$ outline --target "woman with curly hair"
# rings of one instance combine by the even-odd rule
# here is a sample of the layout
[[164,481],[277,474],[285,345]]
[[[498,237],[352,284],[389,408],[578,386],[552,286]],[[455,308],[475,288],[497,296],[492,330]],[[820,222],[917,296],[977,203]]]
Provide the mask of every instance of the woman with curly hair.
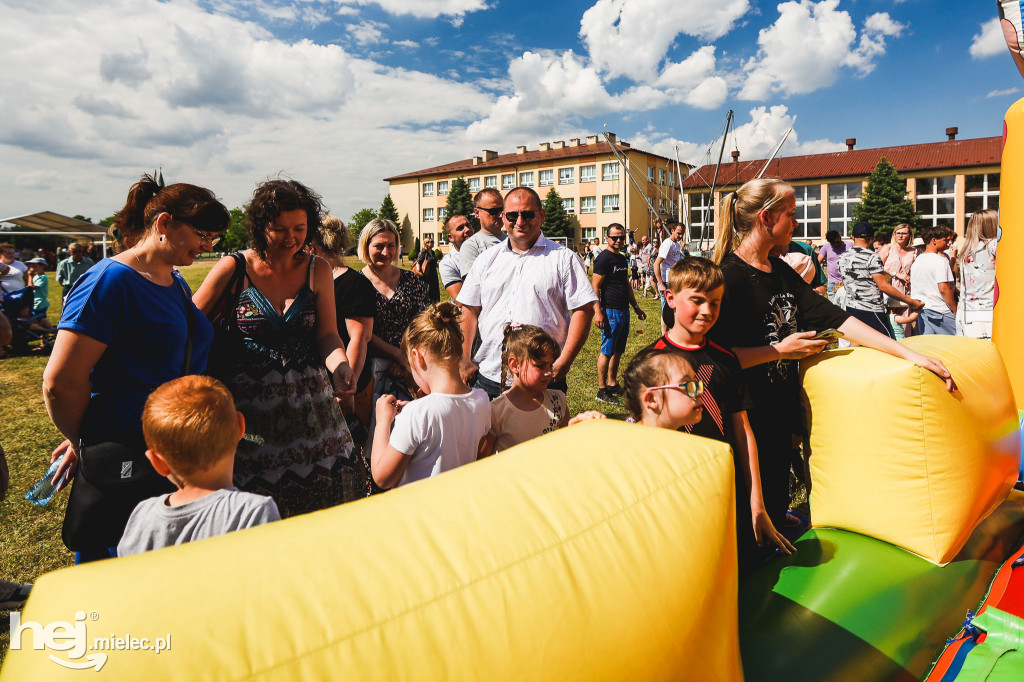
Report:
[[[320,231],[323,208],[319,195],[295,180],[270,180],[258,186],[246,211],[251,247],[240,254],[241,258],[230,255],[218,261],[194,297],[202,312],[212,317],[225,295],[230,297],[239,341],[238,368],[224,378],[246,420],[248,435],[240,444],[236,455],[235,482],[243,490],[273,497],[284,517],[321,509],[361,496],[365,492],[363,469],[353,453],[352,440],[336,397],[349,396],[354,391],[354,378],[336,323],[334,284],[330,264],[304,250]],[[241,280],[236,304],[228,284]],[[236,268],[245,273],[236,279]]]

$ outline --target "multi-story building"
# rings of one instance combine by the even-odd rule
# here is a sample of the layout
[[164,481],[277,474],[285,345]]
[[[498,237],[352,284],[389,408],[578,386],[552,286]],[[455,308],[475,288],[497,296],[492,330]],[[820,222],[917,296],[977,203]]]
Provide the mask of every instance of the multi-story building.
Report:
[[[962,235],[972,212],[985,208],[998,208],[1002,141],[1000,137],[956,140],[957,128],[947,128],[947,141],[941,142],[856,150],[856,138],[847,139],[847,151],[773,159],[763,176],[780,178],[795,186],[798,224],[793,238],[814,242],[822,239],[828,230],[835,229],[848,238],[853,224],[853,207],[860,202],[868,177],[883,157],[906,179],[908,197],[913,201],[920,216],[917,226],[942,223],[949,225]],[[716,165],[708,165],[692,171],[683,183],[689,210],[689,240],[712,239],[717,235],[717,210],[724,195],[757,176],[765,166],[767,160],[739,161],[739,152],[733,152],[733,161],[722,165],[712,202],[710,187]]]
[[[483,150],[482,155],[426,169],[385,178],[402,223],[413,238],[435,237],[438,244],[445,244],[442,227],[449,189],[456,178],[465,177],[472,195],[488,186],[497,189],[504,195],[517,186],[533,187],[544,200],[551,188],[556,190],[575,227],[574,245],[585,239],[604,238],[603,230],[611,223],[623,223],[639,237],[647,233],[654,220],[676,218],[679,208],[679,183],[675,160],[638,149],[610,134],[611,142],[629,164],[632,180],[606,141],[595,135],[585,138],[541,143],[537,150],[528,151],[526,146],[517,146],[515,153],[499,154],[495,151]],[[692,166],[679,164],[684,177]],[[648,198],[655,211],[650,212]]]

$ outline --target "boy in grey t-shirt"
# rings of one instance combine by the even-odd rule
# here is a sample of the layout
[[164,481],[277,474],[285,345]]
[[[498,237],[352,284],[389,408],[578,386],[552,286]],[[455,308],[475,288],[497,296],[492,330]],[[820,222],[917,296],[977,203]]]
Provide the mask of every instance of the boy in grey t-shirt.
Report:
[[281,519],[277,507],[271,498],[239,491],[232,484],[235,449],[245,430],[244,417],[236,410],[231,394],[221,382],[206,376],[185,376],[162,385],[150,395],[144,408],[142,426],[148,449],[145,454],[157,472],[172,481],[178,488],[177,492],[142,501],[132,513],[118,547],[118,556],[125,556],[220,535]]

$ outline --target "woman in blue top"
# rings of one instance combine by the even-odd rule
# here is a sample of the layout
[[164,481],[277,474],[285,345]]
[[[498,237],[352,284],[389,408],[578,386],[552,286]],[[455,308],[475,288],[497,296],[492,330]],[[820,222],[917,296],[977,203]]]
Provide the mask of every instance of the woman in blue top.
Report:
[[[273,497],[283,518],[320,509],[365,495],[367,479],[336,397],[353,395],[355,386],[346,350],[337,330],[332,269],[326,261],[307,252],[306,248],[318,235],[323,213],[320,196],[295,180],[271,180],[258,186],[246,212],[251,248],[244,251],[245,280],[234,310],[240,337],[238,350],[239,367],[233,376],[223,376],[246,420],[249,436],[239,444],[233,474],[238,488]],[[195,295],[196,305],[210,316],[215,311],[234,274],[237,260],[227,255],[213,269]]]
[[209,190],[182,182],[161,188],[152,177],[145,175],[132,188],[111,229],[119,254],[100,262],[78,280],[67,296],[53,349],[43,377],[44,399],[50,419],[67,439],[53,452],[53,459],[69,454],[54,480],[67,468],[72,473],[77,466],[79,441],[87,445],[115,441],[135,449],[145,447],[140,420],[144,403],[152,389],[182,374],[191,315],[193,332],[190,372],[204,372],[213,329],[191,301],[189,289],[174,267],[190,265],[197,256],[212,246],[214,235],[227,229],[231,221],[227,210]]

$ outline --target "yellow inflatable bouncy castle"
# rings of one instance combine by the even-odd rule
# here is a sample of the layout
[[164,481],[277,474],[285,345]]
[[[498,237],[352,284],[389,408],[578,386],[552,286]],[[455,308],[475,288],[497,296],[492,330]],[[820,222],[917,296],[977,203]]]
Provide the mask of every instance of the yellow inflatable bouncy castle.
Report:
[[913,337],[903,342],[918,352],[941,359],[956,380],[957,391],[949,394],[942,381],[929,371],[895,357],[867,348],[824,353],[803,363],[811,441],[811,516],[815,527],[848,529],[902,547],[936,564],[947,564],[961,549],[976,526],[1000,504],[1019,477],[1020,438],[1013,394],[1000,354],[990,341],[934,335]]
[[[100,665],[103,680],[464,680],[741,680],[738,639],[733,459],[727,445],[671,431],[610,422],[589,422],[547,435],[494,457],[378,497],[201,542],[59,571],[40,578],[19,623],[0,680],[83,680],[83,672],[64,665]],[[165,638],[165,651],[90,649],[97,640]],[[70,627],[64,651],[32,648],[58,620]]]

